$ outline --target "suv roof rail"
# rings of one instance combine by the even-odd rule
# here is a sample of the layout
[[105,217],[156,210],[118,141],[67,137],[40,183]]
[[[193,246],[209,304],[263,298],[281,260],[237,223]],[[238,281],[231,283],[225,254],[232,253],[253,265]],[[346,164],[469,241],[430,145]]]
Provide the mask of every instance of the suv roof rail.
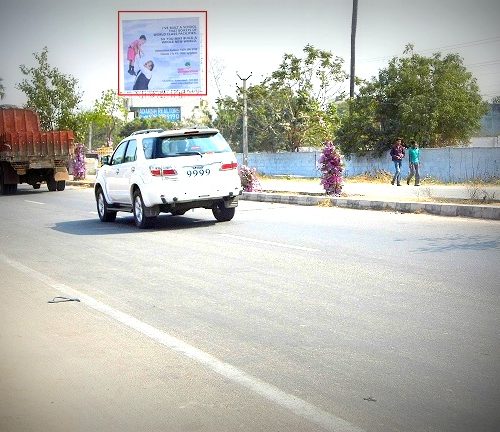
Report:
[[139,130],[132,133],[131,135],[145,134],[150,133],[155,133],[164,132],[164,129],[158,128],[156,129],[149,129]]

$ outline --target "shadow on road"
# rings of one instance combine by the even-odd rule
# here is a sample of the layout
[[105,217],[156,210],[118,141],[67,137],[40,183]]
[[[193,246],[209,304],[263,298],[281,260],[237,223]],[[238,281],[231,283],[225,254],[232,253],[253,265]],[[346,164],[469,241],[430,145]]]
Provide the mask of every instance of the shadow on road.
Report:
[[156,218],[152,228],[143,230],[136,227],[134,223],[133,217],[118,217],[115,222],[104,223],[97,219],[89,219],[61,222],[56,223],[51,229],[68,234],[75,235],[109,235],[135,233],[133,234],[153,232],[192,229],[201,228],[217,224],[215,220],[209,221],[187,216],[181,216],[161,215]]
[[415,249],[416,252],[443,252],[461,250],[471,250],[476,251],[500,248],[500,238],[492,238],[489,236],[453,236],[437,238],[421,238],[422,241],[427,242],[427,246]]
[[[1,198],[3,199],[11,197],[19,196],[23,196],[32,195],[30,196],[47,193],[54,194],[59,192],[57,191],[52,191],[54,192],[48,191],[45,187],[45,189],[42,188],[37,190],[33,189],[18,189],[16,193],[14,194],[6,195],[2,195]],[[60,191],[59,191],[60,194],[62,192]]]

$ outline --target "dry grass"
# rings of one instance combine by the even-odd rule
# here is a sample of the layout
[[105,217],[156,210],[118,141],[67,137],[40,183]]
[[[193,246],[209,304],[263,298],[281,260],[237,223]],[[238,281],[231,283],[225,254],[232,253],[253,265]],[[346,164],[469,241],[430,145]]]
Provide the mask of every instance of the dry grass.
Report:
[[[421,178],[421,183],[429,185],[457,185],[477,187],[486,186],[496,186],[500,185],[500,178],[491,178],[486,180],[478,179],[474,179],[464,182],[445,182],[428,175]],[[344,182],[363,183],[390,183],[394,174],[384,170],[380,170],[373,173],[366,173],[354,176],[344,177]],[[265,180],[285,180],[309,183],[319,183],[320,177],[314,178],[298,177],[290,175],[272,176],[259,174],[259,178]],[[406,179],[406,175],[402,175],[402,179]]]

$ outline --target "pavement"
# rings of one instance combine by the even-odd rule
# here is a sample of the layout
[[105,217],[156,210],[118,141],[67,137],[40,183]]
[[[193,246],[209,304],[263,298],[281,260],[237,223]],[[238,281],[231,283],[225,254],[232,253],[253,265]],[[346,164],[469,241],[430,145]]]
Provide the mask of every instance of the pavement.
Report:
[[[270,430],[314,430],[310,425],[271,404],[263,405],[259,398],[237,390],[233,384],[177,355],[134,331],[111,320],[81,302],[48,303],[58,295],[65,295],[65,286],[52,279],[8,258],[0,253],[0,272],[2,279],[0,294],[0,411],[0,430],[7,432],[49,430],[55,432],[104,430],[109,431],[166,430],[175,431],[200,430],[218,432],[241,430],[242,424],[251,426],[253,431],[267,430],[254,422],[256,418]],[[278,178],[261,178],[261,192],[244,192],[241,199],[299,205],[333,205],[354,208],[427,213],[500,220],[500,186],[475,188],[457,185],[424,185],[420,187],[346,181],[341,198],[326,196],[318,180]],[[67,182],[71,187],[93,187],[95,178],[89,177],[84,180]],[[481,198],[498,200],[489,204],[476,204],[472,196]],[[224,418],[219,417],[223,406]]]
[[319,431],[319,428],[271,403],[263,403],[261,396],[242,390],[240,385],[221,376],[217,373],[151,338],[97,310],[90,299],[78,296],[78,301],[55,301],[56,296],[67,296],[71,288],[21,263],[5,257],[0,250],[0,272],[2,279],[0,286],[0,432],[86,432],[189,431],[222,432],[243,431],[264,432],[268,430]]
[[[425,213],[444,216],[455,216],[496,220],[500,220],[500,185],[426,184],[425,182],[418,186],[403,184],[399,187],[384,183],[364,182],[345,180],[341,196],[337,197],[326,195],[319,179],[312,179],[288,177],[268,177],[259,179],[260,184],[257,191],[243,193],[242,199],[246,200],[297,205],[311,205],[334,206],[359,209],[382,210],[410,213]],[[95,176],[89,176],[84,180],[71,180],[66,184],[87,187],[94,186]]]

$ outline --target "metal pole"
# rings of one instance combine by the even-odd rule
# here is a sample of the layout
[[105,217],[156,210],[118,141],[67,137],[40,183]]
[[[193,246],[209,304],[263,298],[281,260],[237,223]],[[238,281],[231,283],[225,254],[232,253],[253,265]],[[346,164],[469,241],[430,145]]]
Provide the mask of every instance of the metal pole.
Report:
[[352,99],[354,96],[355,72],[355,44],[357,24],[358,0],[353,0],[352,20],[351,31],[351,50],[350,73],[350,98]]
[[242,92],[243,96],[243,143],[242,141],[243,147],[243,165],[248,166],[248,135],[247,120],[248,122],[247,115],[247,105],[246,84],[247,80],[252,76],[252,72],[247,78],[241,78],[238,73],[238,76],[243,82]]
[[89,125],[89,129],[88,146],[89,152],[93,151],[92,150],[92,122],[90,122]]

